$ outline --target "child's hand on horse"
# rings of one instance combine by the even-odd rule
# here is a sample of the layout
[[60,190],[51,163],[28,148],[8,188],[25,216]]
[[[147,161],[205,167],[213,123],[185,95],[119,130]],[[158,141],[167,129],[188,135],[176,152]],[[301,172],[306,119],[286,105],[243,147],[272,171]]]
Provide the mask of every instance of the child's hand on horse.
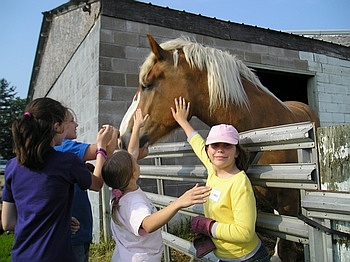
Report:
[[184,121],[187,121],[189,115],[190,103],[189,101],[186,105],[186,101],[185,98],[180,97],[178,98],[179,99],[175,98],[175,110],[172,106],[171,109],[171,111],[174,118],[179,124]]

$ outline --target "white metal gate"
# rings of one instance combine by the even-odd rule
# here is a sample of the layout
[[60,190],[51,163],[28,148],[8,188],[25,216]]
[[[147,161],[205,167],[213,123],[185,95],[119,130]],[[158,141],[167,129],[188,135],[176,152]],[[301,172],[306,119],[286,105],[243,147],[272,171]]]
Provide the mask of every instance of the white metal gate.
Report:
[[[318,170],[317,147],[315,136],[315,128],[313,123],[307,122],[274,127],[258,129],[240,133],[240,142],[251,155],[251,164],[246,172],[253,185],[259,185],[271,187],[300,189],[301,195],[302,218],[259,212],[256,225],[258,232],[262,232],[288,240],[304,244],[305,261],[320,262],[345,261],[335,250],[334,242],[341,241],[348,243],[349,237],[336,235],[337,231],[348,232],[347,226],[342,226],[341,221],[350,222],[350,194],[346,193],[324,191],[320,190],[320,179]],[[147,193],[148,197],[160,208],[166,206],[175,199],[164,194],[164,184],[166,180],[175,181],[187,181],[205,183],[206,179],[206,170],[201,164],[187,165],[163,164],[164,160],[171,158],[186,158],[195,155],[187,142],[161,143],[151,147],[148,159],[154,159],[154,165],[141,165],[141,178],[156,179],[158,193]],[[288,150],[296,149],[298,153],[298,163],[286,164],[262,165],[257,164],[262,152],[274,150]],[[195,260],[195,250],[192,244],[188,241],[167,233],[167,227],[163,227],[163,240],[166,246],[176,249],[190,256]],[[189,216],[195,216],[203,214],[202,205],[195,206],[183,209],[179,212]],[[211,252],[200,261],[217,261],[216,257]],[[170,262],[170,253],[168,248],[165,253],[165,260]],[[305,222],[311,222],[311,226]]]

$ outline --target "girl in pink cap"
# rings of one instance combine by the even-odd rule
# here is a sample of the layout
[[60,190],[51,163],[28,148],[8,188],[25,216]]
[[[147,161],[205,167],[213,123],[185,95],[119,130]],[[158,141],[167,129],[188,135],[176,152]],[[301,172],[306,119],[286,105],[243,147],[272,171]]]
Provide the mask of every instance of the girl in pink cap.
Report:
[[199,238],[201,243],[208,243],[211,239],[215,246],[214,253],[221,261],[270,261],[267,251],[255,232],[255,225],[257,214],[255,196],[250,182],[245,172],[248,166],[248,157],[239,145],[239,135],[236,129],[231,125],[220,124],[212,127],[207,137],[206,141],[195,131],[188,121],[190,103],[186,103],[185,98],[175,99],[175,108],[171,108],[172,115],[179,125],[183,128],[194,151],[207,169],[208,176],[206,185],[212,189],[208,201],[203,204],[205,217],[200,216],[192,219],[192,231],[198,235],[193,244],[197,250],[197,256],[203,256],[212,250],[202,250],[198,253],[202,246],[195,242]]

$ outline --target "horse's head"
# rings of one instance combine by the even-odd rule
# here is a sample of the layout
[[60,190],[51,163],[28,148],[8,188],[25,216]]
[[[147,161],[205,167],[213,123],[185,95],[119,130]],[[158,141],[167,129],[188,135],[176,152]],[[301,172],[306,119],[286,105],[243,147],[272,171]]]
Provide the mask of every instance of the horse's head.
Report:
[[[171,113],[170,107],[174,107],[174,99],[181,96],[190,102],[199,100],[203,101],[203,107],[207,107],[203,100],[207,101],[208,94],[206,90],[207,81],[206,74],[196,67],[192,67],[186,60],[182,47],[185,41],[171,42],[170,40],[166,46],[160,45],[149,35],[148,36],[151,52],[141,67],[140,71],[139,80],[140,84],[132,102],[122,121],[120,128],[122,147],[127,148],[133,125],[133,116],[137,108],[142,109],[143,115],[148,114],[150,116],[145,125],[140,131],[140,144],[141,148],[147,141],[150,145],[165,137],[177,128],[178,126]],[[204,88],[197,88],[201,86],[205,87]],[[196,110],[203,110],[199,108]]]
[[[243,131],[251,128],[271,125],[274,123],[260,123],[267,119],[265,113],[267,103],[275,110],[276,106],[283,104],[273,94],[264,87],[256,76],[243,62],[227,52],[202,45],[184,38],[173,39],[160,45],[149,35],[148,36],[151,52],[141,67],[139,78],[140,85],[131,105],[123,119],[120,128],[122,147],[126,149],[133,126],[133,116],[136,109],[140,108],[144,114],[149,114],[150,116],[145,126],[141,129],[140,138],[140,145],[143,146],[146,142],[152,144],[163,138],[179,126],[172,116],[170,108],[174,106],[174,99],[181,96],[191,103],[190,111],[190,117],[194,115],[209,126],[220,123],[229,123],[235,125],[238,130]],[[249,113],[254,108],[254,114]],[[266,99],[262,97],[270,97]]]

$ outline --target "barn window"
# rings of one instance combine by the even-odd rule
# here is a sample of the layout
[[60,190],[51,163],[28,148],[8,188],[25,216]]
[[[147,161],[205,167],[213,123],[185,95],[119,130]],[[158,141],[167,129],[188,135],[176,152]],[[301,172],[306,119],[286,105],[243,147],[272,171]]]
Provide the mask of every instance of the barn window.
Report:
[[284,72],[255,68],[257,74],[261,82],[265,86],[281,100],[284,101],[299,101],[309,105],[308,92],[308,83],[310,79],[314,76],[310,74],[303,74]]

